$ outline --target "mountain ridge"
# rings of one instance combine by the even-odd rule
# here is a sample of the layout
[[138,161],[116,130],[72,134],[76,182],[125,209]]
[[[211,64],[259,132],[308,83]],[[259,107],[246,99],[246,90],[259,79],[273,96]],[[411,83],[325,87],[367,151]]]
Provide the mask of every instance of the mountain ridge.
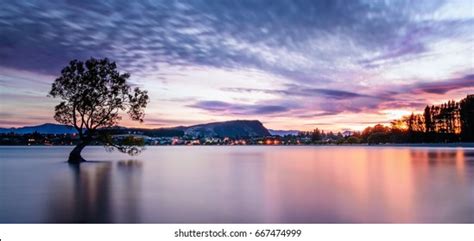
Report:
[[[141,128],[133,128],[117,126],[110,128],[114,134],[118,134],[134,132],[138,132],[152,136],[179,136],[186,135],[194,137],[245,137],[268,136],[272,134],[263,125],[260,121],[256,120],[230,120],[232,121],[215,122],[200,124],[189,126],[181,126],[162,128],[149,129]],[[36,132],[42,134],[73,134],[78,132],[73,127],[61,124],[46,123],[34,126],[27,126],[15,128],[0,128],[0,133],[28,134]]]
[[202,136],[207,137],[248,137],[267,136],[271,135],[261,122],[257,120],[234,120],[230,121],[220,122],[215,122],[195,125],[187,127],[185,131],[185,135],[189,136],[198,137]]
[[15,128],[0,128],[0,133],[10,133],[12,132],[16,134],[30,134],[36,132],[42,134],[72,134],[77,133],[76,129],[75,129],[71,126],[60,124],[49,123],[45,123],[43,124],[32,126],[27,126]]

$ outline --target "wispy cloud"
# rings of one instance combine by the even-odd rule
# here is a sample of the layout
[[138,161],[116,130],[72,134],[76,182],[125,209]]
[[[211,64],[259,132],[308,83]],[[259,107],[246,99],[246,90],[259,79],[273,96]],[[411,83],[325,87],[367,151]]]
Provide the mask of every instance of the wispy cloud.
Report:
[[302,96],[307,97],[322,96],[327,98],[336,99],[348,99],[360,97],[374,97],[368,95],[347,91],[331,89],[313,88],[305,86],[289,85],[289,88],[283,90],[271,89],[242,88],[221,88],[225,91],[238,92],[249,92],[247,93],[256,92],[260,92],[270,94],[276,94],[292,96]]
[[[445,37],[440,30],[446,31],[447,20],[427,19],[418,22],[414,16],[426,16],[443,6],[441,1],[426,2],[398,1],[389,3],[354,1],[347,2],[331,1],[257,1],[181,1],[177,2],[157,1],[141,2],[119,1],[81,2],[59,1],[29,3],[18,1],[5,1],[0,12],[0,27],[2,34],[0,53],[0,65],[52,73],[57,73],[64,64],[72,58],[80,58],[108,56],[117,60],[130,71],[143,73],[156,68],[163,62],[174,65],[200,65],[227,68],[256,68],[304,81],[315,71],[337,70],[349,67],[339,58],[354,58],[366,63],[397,58],[429,51],[423,41],[431,36],[438,38]],[[459,28],[470,23],[458,20],[454,26]]]
[[194,108],[196,108],[211,112],[218,114],[233,115],[270,115],[289,111],[291,107],[280,105],[276,105],[254,104],[255,105],[249,104],[237,104],[229,103],[221,101],[198,101],[197,103],[187,106]]
[[[449,95],[456,90],[473,88],[472,68],[473,32],[474,17],[471,1],[408,1],[315,1],[311,0],[293,1],[241,1],[158,1],[23,1],[5,0],[0,9],[0,83],[4,89],[0,94],[18,95],[9,102],[17,104],[20,111],[32,110],[25,107],[30,101],[24,91],[28,85],[41,87],[35,89],[47,91],[47,85],[69,60],[93,57],[108,57],[118,62],[121,70],[131,72],[133,82],[149,90],[152,98],[158,100],[148,108],[160,109],[173,119],[185,118],[189,107],[207,112],[192,119],[212,119],[224,115],[262,115],[262,119],[290,114],[295,118],[286,121],[296,123],[296,118],[329,118],[350,113],[377,113],[386,108],[416,108],[431,100],[431,95]],[[45,100],[43,106],[36,109],[50,116],[51,103]],[[227,75],[211,75],[214,70],[224,71]],[[195,76],[197,70],[204,70],[208,75]],[[209,79],[221,78],[219,84]],[[242,73],[252,75],[243,80]],[[2,107],[3,114],[12,112]],[[34,74],[44,74],[36,80]]]
[[412,88],[411,92],[416,93],[426,93],[437,94],[441,95],[442,94],[446,94],[447,92],[463,88],[471,88],[474,92],[474,74],[470,74],[459,78],[450,79],[434,82],[424,82],[415,84]]

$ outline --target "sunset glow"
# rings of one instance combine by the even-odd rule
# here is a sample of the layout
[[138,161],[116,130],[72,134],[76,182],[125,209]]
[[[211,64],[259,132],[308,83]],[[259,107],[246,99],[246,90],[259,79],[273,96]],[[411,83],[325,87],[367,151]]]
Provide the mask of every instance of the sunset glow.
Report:
[[153,128],[175,126],[238,119],[260,120],[268,128],[275,129],[310,130],[318,127],[327,130],[360,130],[367,126],[379,123],[388,124],[393,120],[412,113],[420,113],[427,104],[439,104],[451,99],[459,100],[474,92],[474,7],[472,1],[394,1],[389,3],[370,1],[319,2],[269,1],[186,1],[182,2],[154,1],[147,2],[121,1],[91,3],[58,1],[54,3],[43,2],[5,1],[0,11],[0,127],[15,127],[53,122],[53,111],[57,101],[46,96],[55,78],[70,60],[107,57],[117,62],[120,70],[131,73],[131,83],[148,90],[151,100],[146,111],[145,123],[140,124],[124,119],[120,125]]

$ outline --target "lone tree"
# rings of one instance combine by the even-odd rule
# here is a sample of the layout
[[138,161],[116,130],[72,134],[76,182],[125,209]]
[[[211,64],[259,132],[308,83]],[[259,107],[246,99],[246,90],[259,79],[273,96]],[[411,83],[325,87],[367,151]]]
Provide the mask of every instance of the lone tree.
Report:
[[62,100],[55,108],[55,112],[54,119],[60,123],[73,126],[77,130],[80,140],[79,144],[70,152],[68,162],[73,163],[79,163],[85,161],[81,155],[82,149],[93,141],[99,142],[110,148],[116,148],[120,151],[132,154],[138,152],[137,146],[141,142],[130,138],[125,138],[125,140],[117,141],[107,134],[107,129],[116,125],[121,118],[120,112],[126,112],[132,120],[143,122],[144,112],[149,99],[146,91],[141,90],[137,87],[133,89],[126,81],[131,75],[127,73],[122,74],[118,72],[115,62],[110,62],[107,58],[103,59],[91,58],[84,62],[76,60],[71,61],[61,72],[61,76],[54,81],[49,96]]

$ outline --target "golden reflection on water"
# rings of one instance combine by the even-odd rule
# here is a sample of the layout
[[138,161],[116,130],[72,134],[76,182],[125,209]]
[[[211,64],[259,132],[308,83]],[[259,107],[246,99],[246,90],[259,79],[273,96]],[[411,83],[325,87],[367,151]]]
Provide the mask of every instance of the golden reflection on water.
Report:
[[271,163],[265,174],[266,194],[266,200],[272,200],[267,208],[268,220],[277,219],[281,217],[288,218],[288,214],[291,207],[284,202],[290,199],[292,206],[305,207],[296,216],[311,216],[314,221],[323,222],[413,222],[423,219],[423,215],[418,216],[419,210],[426,198],[423,194],[426,184],[430,182],[430,178],[438,178],[436,174],[449,178],[451,167],[455,166],[456,173],[455,178],[461,181],[460,185],[465,185],[466,165],[464,152],[461,148],[449,153],[445,150],[394,148],[366,149],[340,148],[334,151],[304,152],[275,152],[266,156],[267,163]]

